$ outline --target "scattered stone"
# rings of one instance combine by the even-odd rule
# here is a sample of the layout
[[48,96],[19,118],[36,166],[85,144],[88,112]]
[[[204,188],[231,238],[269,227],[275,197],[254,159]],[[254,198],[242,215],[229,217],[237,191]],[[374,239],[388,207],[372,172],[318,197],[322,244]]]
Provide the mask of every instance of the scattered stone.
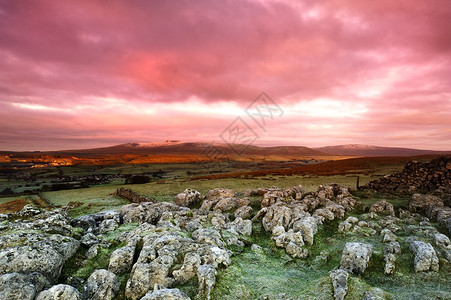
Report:
[[202,265],[198,267],[197,273],[199,284],[199,291],[198,295],[203,299],[211,300],[211,292],[215,284],[216,280],[216,269],[211,265]]
[[378,213],[387,212],[389,215],[394,216],[395,214],[393,205],[385,200],[381,200],[381,201],[375,203],[371,206],[370,211],[371,212]]
[[437,233],[436,235],[435,233],[434,240],[435,244],[439,247],[446,250],[451,250],[451,244],[450,240],[447,236],[443,234]]
[[367,267],[369,261],[372,255],[373,247],[371,244],[358,243],[354,242],[349,242],[345,244],[341,260],[341,268],[349,272],[356,273],[354,274],[362,275]]
[[438,272],[439,270],[439,260],[434,249],[431,244],[420,241],[414,241],[410,243],[410,248],[415,254],[414,267],[416,272],[419,272],[431,270]]
[[385,263],[384,273],[388,275],[393,274],[395,270],[395,266],[396,258],[394,254],[392,253],[385,253],[384,257]]
[[344,221],[349,223],[351,224],[355,224],[358,223],[359,219],[355,217],[351,216],[349,217]]
[[348,290],[348,284],[347,284],[349,273],[342,269],[338,269],[330,272],[329,271],[330,278],[331,276],[333,287],[335,300],[344,300]]

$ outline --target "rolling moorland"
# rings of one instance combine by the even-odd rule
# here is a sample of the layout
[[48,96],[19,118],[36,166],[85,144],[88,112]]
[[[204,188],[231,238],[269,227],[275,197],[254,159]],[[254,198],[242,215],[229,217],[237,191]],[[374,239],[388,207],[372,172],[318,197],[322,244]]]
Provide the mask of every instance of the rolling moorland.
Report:
[[213,153],[209,144],[183,143],[176,141],[156,144],[126,144],[105,148],[48,152],[2,152],[0,180],[0,263],[0,295],[7,299],[52,299],[57,293],[69,299],[372,299],[451,299],[451,244],[448,237],[451,233],[451,154],[432,151],[352,145],[312,149],[304,147],[248,147],[238,145],[233,149],[217,143]]

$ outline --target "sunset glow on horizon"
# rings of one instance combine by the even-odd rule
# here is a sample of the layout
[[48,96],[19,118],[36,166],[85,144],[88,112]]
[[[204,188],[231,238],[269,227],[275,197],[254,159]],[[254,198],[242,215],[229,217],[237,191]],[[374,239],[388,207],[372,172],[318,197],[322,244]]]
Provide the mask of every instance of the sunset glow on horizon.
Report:
[[262,92],[266,92],[283,111],[283,116],[270,121],[255,144],[264,146],[299,145],[310,147],[347,144],[363,144],[451,151],[451,2],[446,0],[422,1],[418,0],[378,1],[346,0],[292,1],[288,0],[178,1],[113,0],[109,1],[73,0],[46,0],[28,1],[0,0],[0,150],[51,150],[102,147],[123,143],[174,140],[185,142],[221,142],[220,135],[238,116],[253,126],[244,109]]

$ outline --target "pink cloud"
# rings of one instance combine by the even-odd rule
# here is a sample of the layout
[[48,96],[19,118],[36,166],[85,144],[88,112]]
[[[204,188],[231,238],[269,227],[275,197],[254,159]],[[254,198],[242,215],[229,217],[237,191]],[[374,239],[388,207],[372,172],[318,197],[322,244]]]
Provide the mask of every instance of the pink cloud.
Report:
[[[451,39],[448,31],[451,26],[451,4],[445,0],[423,1],[417,0],[383,1],[336,0],[324,1],[184,1],[170,2],[113,0],[108,2],[82,0],[72,1],[43,0],[39,1],[0,1],[0,149],[51,149],[135,141],[165,140],[168,136],[184,140],[213,140],[237,115],[237,107],[243,109],[264,89],[288,112],[282,119],[275,121],[258,142],[265,144],[297,144],[311,146],[342,143],[362,143],[440,149],[450,149],[451,111]],[[317,105],[323,98],[342,105],[328,107]],[[346,114],[335,107],[343,107],[355,113]],[[228,103],[233,110],[217,103]],[[304,105],[310,109],[298,109]]]

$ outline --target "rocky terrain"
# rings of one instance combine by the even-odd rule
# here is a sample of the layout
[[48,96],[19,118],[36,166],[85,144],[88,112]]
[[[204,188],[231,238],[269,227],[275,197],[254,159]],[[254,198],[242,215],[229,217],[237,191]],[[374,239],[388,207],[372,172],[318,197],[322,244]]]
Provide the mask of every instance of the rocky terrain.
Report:
[[[428,280],[441,279],[442,289],[436,292],[438,299],[451,299],[450,277],[451,271],[451,209],[441,197],[425,194],[413,194],[408,204],[408,209],[394,207],[389,201],[381,200],[367,206],[353,196],[347,188],[335,184],[327,186],[319,186],[317,192],[305,192],[301,185],[286,189],[264,188],[237,193],[229,189],[212,189],[205,196],[193,189],[188,189],[176,196],[173,202],[142,202],[125,205],[117,211],[106,211],[71,219],[64,209],[43,210],[27,205],[20,212],[0,215],[0,299],[144,299],[234,299],[226,294],[218,295],[214,288],[224,284],[222,275],[227,273],[241,253],[253,253],[267,261],[271,260],[271,248],[279,249],[296,264],[306,263],[312,270],[323,268],[327,275],[322,277],[317,291],[310,295],[300,285],[297,294],[270,295],[262,290],[259,295],[249,295],[243,298],[252,299],[430,299],[428,295],[412,294],[414,298],[407,298],[394,292],[398,289],[409,289],[403,283],[423,272]],[[326,247],[324,237],[327,230],[338,240],[345,241],[336,254],[332,245]],[[391,290],[386,291],[383,278],[388,280],[396,276],[403,279]],[[449,173],[449,162],[438,160],[431,165]],[[447,182],[438,179],[429,181],[439,188]],[[413,163],[406,166],[403,174],[409,170],[417,170],[418,166]],[[405,187],[415,182],[407,176]],[[401,178],[396,175],[386,178]]]

